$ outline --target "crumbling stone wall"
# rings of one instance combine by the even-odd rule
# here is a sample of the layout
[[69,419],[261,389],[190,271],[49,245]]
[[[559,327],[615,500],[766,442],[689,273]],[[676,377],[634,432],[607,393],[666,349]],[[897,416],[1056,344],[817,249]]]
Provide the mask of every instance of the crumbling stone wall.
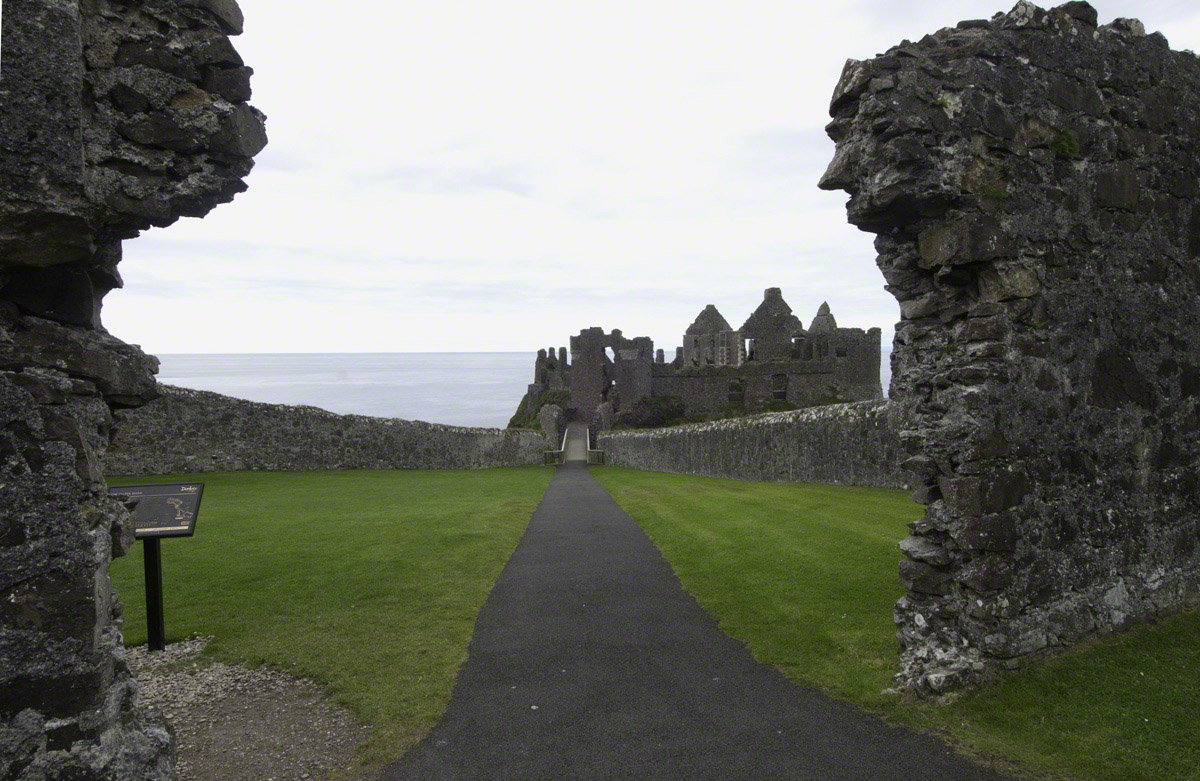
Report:
[[652,341],[647,337],[625,338],[619,328],[606,335],[601,327],[591,327],[570,338],[570,361],[569,384],[571,400],[567,413],[569,418],[590,421],[596,410],[603,403],[608,402],[618,409],[623,405],[630,407],[639,399],[651,393],[651,368],[654,364],[654,350]]
[[100,465],[108,444],[113,409],[142,403],[154,397],[156,360],[108,335],[99,324],[102,297],[120,282],[121,241],[185,215],[200,217],[241,190],[253,156],[265,143],[262,115],[247,105],[250,70],[244,66],[226,37],[241,31],[242,17],[233,0],[3,0],[0,87],[0,778],[165,778],[171,775],[170,733],[161,719],[140,712],[121,648],[120,608],[108,578],[108,564],[133,542],[126,508],[108,498]]
[[832,99],[829,132],[838,148],[820,186],[847,190],[850,222],[877,235],[878,264],[902,311],[893,354],[891,397],[911,423],[901,434],[926,512],[901,546],[907,555],[900,572],[907,593],[896,606],[904,685],[935,692],[1015,665],[1018,659],[1180,608],[1196,599],[1200,585],[1200,208],[1200,60],[1126,18],[1099,27],[1095,9],[1080,1],[1047,11],[1021,1],[1010,12],[906,42],[867,62],[848,62]]
[[[881,329],[839,328],[826,302],[821,305],[807,332],[777,288],[767,288],[761,304],[742,327],[745,332],[732,330],[714,305],[708,304],[684,334],[685,347],[677,349],[674,362],[665,364],[663,349],[655,350],[649,337],[625,338],[619,329],[607,334],[599,327],[585,329],[570,339],[572,362],[567,362],[565,349],[537,352],[534,377],[509,426],[533,425],[539,407],[555,399],[556,392],[564,390],[569,394],[568,418],[592,421],[599,406],[609,403],[616,414],[628,416],[640,398],[672,396],[682,403],[686,417],[763,412],[779,401],[797,407],[883,398],[879,375]],[[743,341],[754,341],[754,360],[748,359]]]
[[117,412],[112,443],[104,457],[104,472],[124,476],[247,470],[288,471],[339,469],[469,469],[540,464],[550,441],[547,434],[535,430],[461,427],[398,419],[336,414],[313,407],[260,403],[209,392],[159,385],[159,397],[146,405]]
[[557,450],[561,444],[561,432],[565,421],[565,414],[560,406],[552,404],[546,404],[539,410],[538,421],[544,436],[547,449],[552,450]]
[[912,478],[899,466],[903,453],[887,400],[825,406],[656,429],[603,432],[598,435],[598,448],[605,451],[606,464],[653,471],[761,481],[803,482],[896,488],[908,488]]
[[576,336],[570,337],[570,362],[569,387],[571,394],[571,406],[566,410],[569,417],[589,420],[595,409],[602,403],[606,402],[612,381],[608,367],[611,363],[605,352],[609,338],[599,326],[584,329]]
[[528,385],[526,391],[509,423],[509,427],[529,427],[540,424],[540,411],[543,406],[566,400],[569,396],[571,366],[567,360],[567,350],[564,346],[557,349],[551,347],[548,352],[544,349],[538,351],[535,361],[534,382]]
[[[878,399],[882,396],[877,360],[874,382],[847,382],[847,362],[832,356],[827,358],[772,362],[751,362],[738,366],[704,366],[696,367],[654,364],[652,372],[652,396],[676,396],[683,401],[687,415],[700,415],[744,410],[751,413],[762,412],[775,398],[779,375],[785,376],[783,400],[797,407],[807,407],[837,403]],[[871,329],[875,337],[879,340],[879,329]]]

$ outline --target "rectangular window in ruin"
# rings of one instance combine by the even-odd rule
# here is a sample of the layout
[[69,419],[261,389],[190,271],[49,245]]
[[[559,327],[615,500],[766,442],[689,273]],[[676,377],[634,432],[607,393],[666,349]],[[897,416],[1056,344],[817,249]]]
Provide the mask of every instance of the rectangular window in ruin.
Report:
[[731,408],[739,409],[744,408],[745,402],[745,397],[744,382],[740,379],[734,379],[730,381],[728,389],[728,403]]
[[733,356],[733,352],[735,345],[732,332],[720,332],[717,336],[718,347],[717,350],[717,365],[729,365],[735,363]]
[[774,399],[783,400],[787,399],[788,375],[784,374],[773,374],[770,382],[772,393]]

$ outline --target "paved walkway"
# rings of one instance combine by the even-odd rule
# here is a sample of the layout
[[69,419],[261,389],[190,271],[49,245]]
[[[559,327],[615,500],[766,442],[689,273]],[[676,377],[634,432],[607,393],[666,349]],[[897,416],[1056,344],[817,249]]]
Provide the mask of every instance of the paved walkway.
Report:
[[756,663],[742,644],[728,637],[682,588],[672,570],[640,528],[577,462],[561,466],[477,619],[468,660],[461,670],[446,717],[422,742],[383,775],[385,779],[692,779],[989,779],[997,777],[957,757],[940,741],[889,726],[847,705],[791,683],[773,668]]
[[568,424],[566,442],[564,450],[564,461],[569,462],[577,461],[586,463],[588,446],[588,429],[587,424],[578,422]]

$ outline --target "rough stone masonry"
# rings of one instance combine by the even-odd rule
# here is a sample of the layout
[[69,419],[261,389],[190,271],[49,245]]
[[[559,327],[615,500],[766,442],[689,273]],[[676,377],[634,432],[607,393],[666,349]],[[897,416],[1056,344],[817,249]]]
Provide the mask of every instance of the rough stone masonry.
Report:
[[476,469],[541,464],[545,450],[559,447],[559,438],[530,430],[462,427],[399,419],[337,414],[313,407],[259,403],[208,392],[159,384],[157,398],[148,404],[116,412],[109,446],[102,461],[104,474],[132,476],[241,470],[296,471],[335,469]]
[[902,649],[901,684],[928,692],[979,679],[1025,658],[1194,603],[1200,588],[1200,288],[1200,60],[1126,18],[1100,27],[1093,7],[1078,1],[1047,11],[1021,1],[1009,13],[948,28],[864,62],[848,61],[833,97],[828,132],[838,147],[820,186],[849,192],[848,220],[876,236],[877,262],[902,309],[893,356],[891,396],[909,422],[902,436],[926,511],[901,545],[907,556],[900,570],[906,593],[894,610]]
[[133,542],[127,510],[107,496],[100,464],[109,440],[113,409],[141,404],[154,397],[156,360],[108,335],[99,322],[102,297],[121,282],[117,270],[122,241],[151,226],[166,226],[181,216],[201,216],[246,188],[242,181],[266,141],[263,115],[248,105],[250,74],[227,37],[241,32],[242,16],[234,0],[3,0],[0,76],[0,778],[165,778],[171,775],[170,732],[163,722],[140,711],[121,648],[120,609],[108,577],[108,564]]
[[605,452],[605,463],[615,466],[654,471],[760,481],[806,482],[908,489],[911,475],[899,466],[903,459],[890,404],[884,399],[843,404],[827,405],[655,429],[603,431],[597,436],[598,448]]

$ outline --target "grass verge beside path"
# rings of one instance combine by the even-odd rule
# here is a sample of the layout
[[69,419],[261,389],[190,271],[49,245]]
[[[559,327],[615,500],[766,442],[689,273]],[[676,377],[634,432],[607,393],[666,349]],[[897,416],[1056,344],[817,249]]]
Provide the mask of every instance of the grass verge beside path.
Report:
[[1037,664],[947,704],[920,703],[880,692],[890,686],[898,655],[891,607],[900,594],[897,542],[907,534],[906,524],[922,512],[903,491],[804,484],[755,483],[601,467],[590,470],[623,508],[640,523],[678,574],[684,586],[731,636],[746,642],[758,660],[778,666],[788,677],[880,713],[891,721],[941,733],[971,754],[995,758],[1029,777],[1080,777],[1104,779],[1200,779],[1200,612],[1194,611],[1106,639]]
[[[434,725],[447,704],[478,613],[550,480],[551,470],[533,467],[471,471],[363,471],[286,473],[246,472],[111,480],[110,485],[197,480],[206,483],[195,537],[162,541],[165,614],[168,643],[195,634],[214,635],[208,651],[223,661],[270,665],[322,683],[373,730],[359,756],[368,765],[392,761]],[[111,570],[125,608],[124,636],[128,644],[146,643],[142,546],[136,543],[128,556],[114,561]]]

